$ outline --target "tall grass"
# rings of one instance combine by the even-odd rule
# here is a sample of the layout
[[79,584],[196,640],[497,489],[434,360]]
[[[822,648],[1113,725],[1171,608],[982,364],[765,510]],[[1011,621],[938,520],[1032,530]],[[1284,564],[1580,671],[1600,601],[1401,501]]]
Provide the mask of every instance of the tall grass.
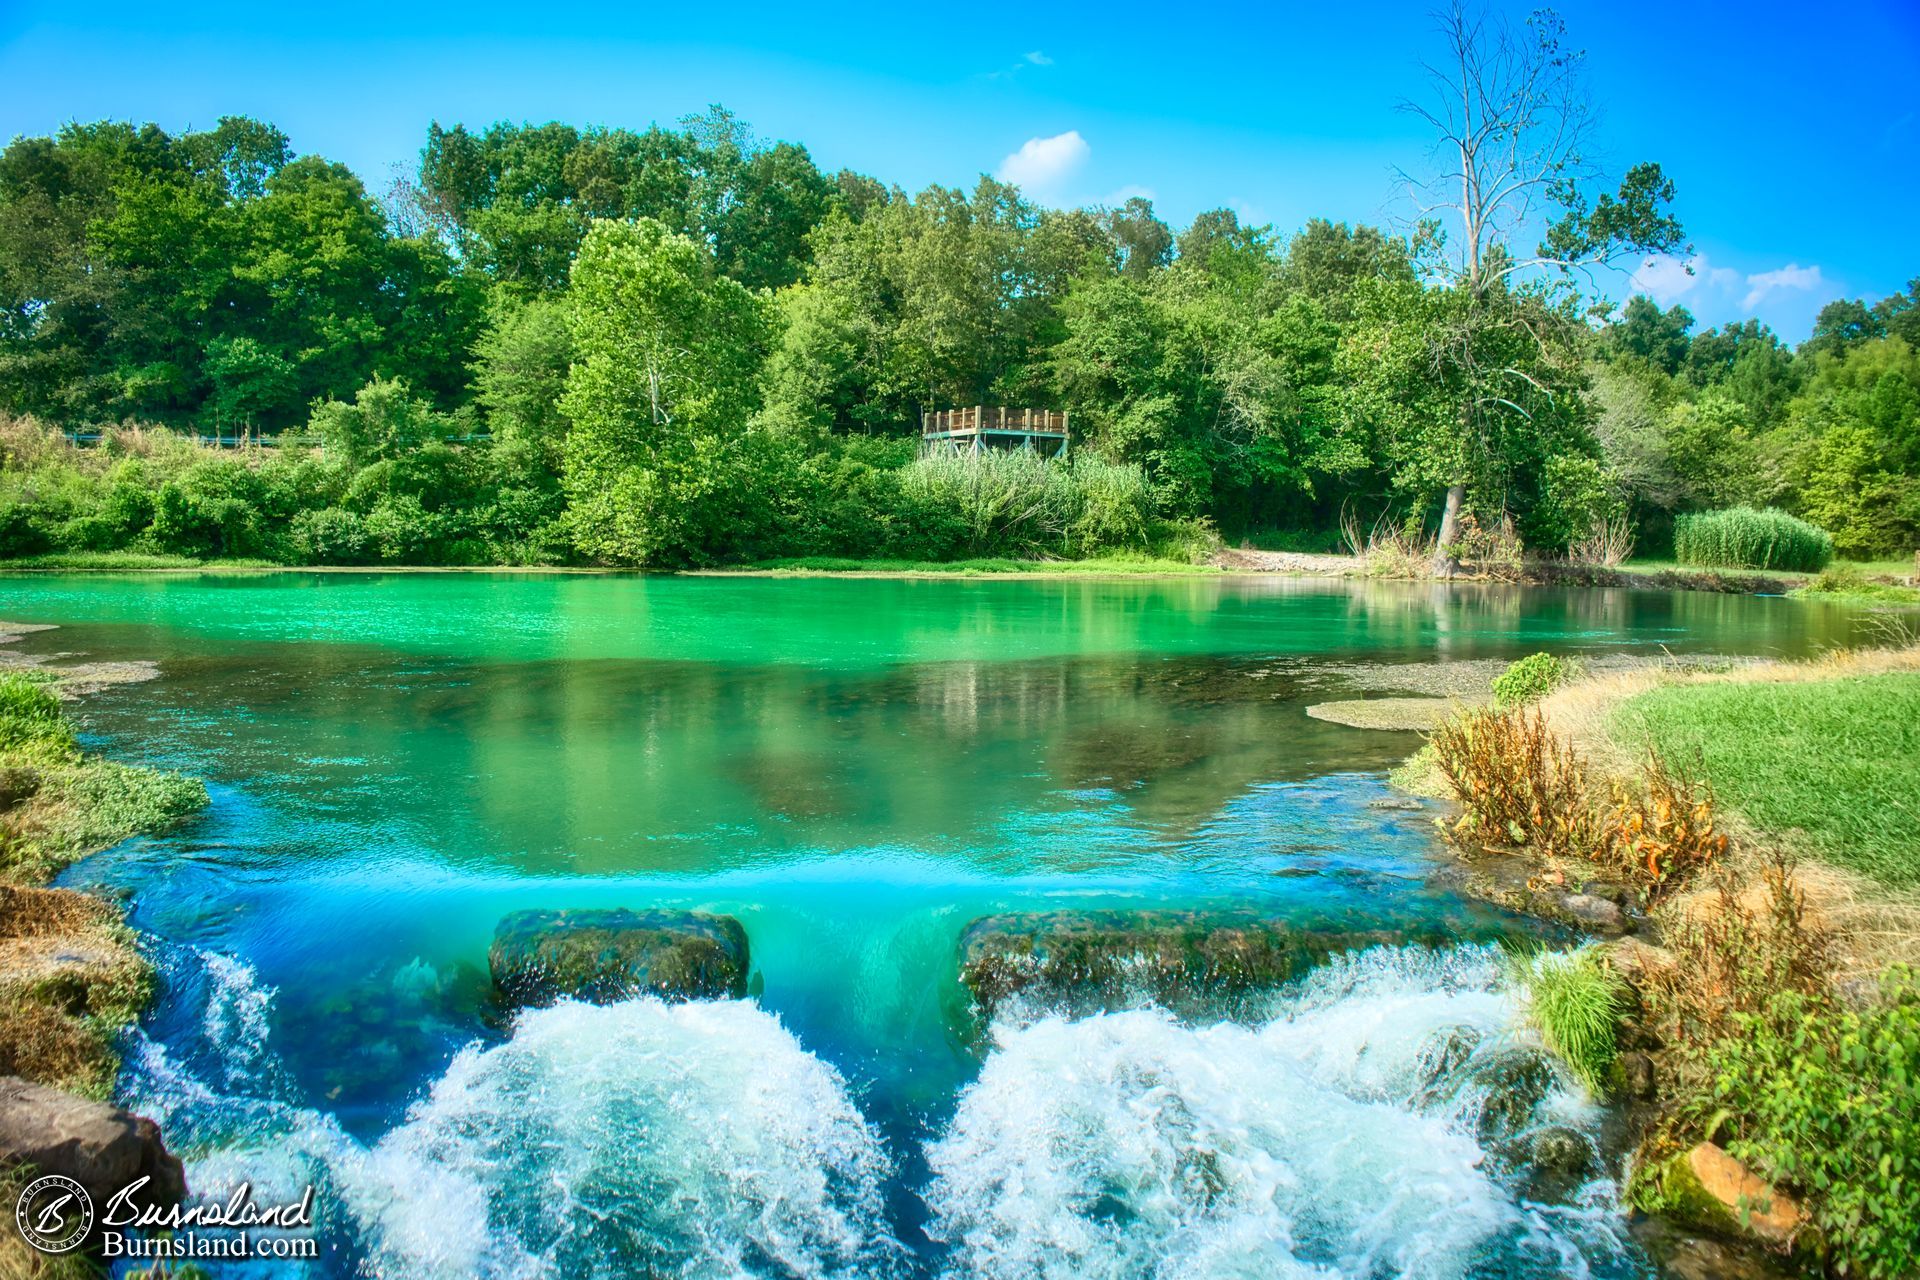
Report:
[[1083,557],[1103,552],[1157,550],[1169,543],[1194,543],[1196,531],[1157,520],[1151,486],[1138,466],[1111,463],[1085,453],[1069,460],[1048,461],[1028,451],[993,452],[978,455],[942,454],[917,460],[900,473],[903,514],[918,523],[943,525],[951,532],[953,547],[961,557]]
[[1625,985],[1619,975],[1590,951],[1571,953],[1543,953],[1526,959],[1520,967],[1520,977],[1527,994],[1527,1015],[1550,1049],[1562,1059],[1576,1078],[1594,1094],[1604,1094],[1617,1050],[1618,1027],[1629,1006]]
[[1827,566],[1834,554],[1832,538],[1824,530],[1779,510],[1739,507],[1715,512],[1684,514],[1676,519],[1674,540],[1676,558],[1681,564],[1742,569],[1768,569],[1815,572]]

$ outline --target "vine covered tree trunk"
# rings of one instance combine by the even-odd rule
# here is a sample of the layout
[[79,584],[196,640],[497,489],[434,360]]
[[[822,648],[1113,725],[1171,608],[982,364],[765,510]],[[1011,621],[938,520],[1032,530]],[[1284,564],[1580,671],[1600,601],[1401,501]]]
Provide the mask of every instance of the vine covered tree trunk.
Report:
[[1453,549],[1457,541],[1461,510],[1464,499],[1464,484],[1456,483],[1448,488],[1440,527],[1430,568],[1435,576],[1450,578],[1458,573],[1460,565]]

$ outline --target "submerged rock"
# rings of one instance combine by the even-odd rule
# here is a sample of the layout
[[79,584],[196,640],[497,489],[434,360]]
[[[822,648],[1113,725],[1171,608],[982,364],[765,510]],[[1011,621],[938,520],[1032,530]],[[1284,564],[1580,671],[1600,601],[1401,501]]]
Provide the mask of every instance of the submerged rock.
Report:
[[1177,1006],[1196,998],[1233,996],[1290,982],[1334,954],[1407,940],[1389,931],[1317,930],[1246,914],[1172,911],[1077,910],[986,916],[971,923],[961,936],[961,980],[987,1015],[1014,996],[1034,996],[1050,1004],[1063,999],[1078,1004],[1146,1000]]
[[1593,1144],[1586,1135],[1566,1125],[1549,1124],[1522,1134],[1503,1145],[1500,1154],[1514,1166],[1520,1175],[1521,1190],[1527,1199],[1540,1203],[1557,1204],[1572,1203],[1578,1190],[1599,1173],[1599,1159]]
[[84,1188],[98,1211],[114,1195],[145,1177],[149,1180],[131,1198],[135,1206],[165,1209],[185,1200],[186,1186],[182,1162],[167,1151],[156,1123],[106,1103],[85,1099],[10,1076],[0,1077],[0,1167],[30,1166],[35,1176],[55,1174],[71,1178]]
[[1541,1050],[1513,1045],[1490,1054],[1472,1066],[1465,1084],[1480,1098],[1477,1131],[1482,1141],[1489,1144],[1505,1143],[1519,1137],[1530,1127],[1541,1104],[1557,1087],[1559,1078],[1552,1059]]
[[489,953],[489,965],[496,988],[517,1005],[545,1003],[566,996],[604,1003],[646,993],[668,999],[738,998],[746,993],[749,951],[745,931],[735,918],[693,911],[604,909],[600,910],[528,910],[511,913],[498,924]]

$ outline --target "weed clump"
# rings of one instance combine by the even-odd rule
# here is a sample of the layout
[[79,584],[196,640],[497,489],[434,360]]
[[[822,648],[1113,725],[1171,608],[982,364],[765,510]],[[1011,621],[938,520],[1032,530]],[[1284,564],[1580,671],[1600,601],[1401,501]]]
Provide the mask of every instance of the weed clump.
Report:
[[18,672],[0,673],[0,752],[27,752],[36,755],[67,756],[74,751],[74,738],[58,700],[43,683]]
[[1464,847],[1521,848],[1546,859],[1582,859],[1595,862],[1639,885],[1649,902],[1725,854],[1729,841],[1714,823],[1715,801],[1711,786],[1678,770],[1651,751],[1640,790],[1617,782],[1605,793],[1595,786],[1589,768],[1570,740],[1554,736],[1538,709],[1520,707],[1467,713],[1439,727],[1431,738],[1436,764],[1463,808],[1461,818],[1441,829],[1450,842]]
[[1513,707],[1537,701],[1571,678],[1575,672],[1574,664],[1543,651],[1518,660],[1492,681],[1492,690],[1496,707]]

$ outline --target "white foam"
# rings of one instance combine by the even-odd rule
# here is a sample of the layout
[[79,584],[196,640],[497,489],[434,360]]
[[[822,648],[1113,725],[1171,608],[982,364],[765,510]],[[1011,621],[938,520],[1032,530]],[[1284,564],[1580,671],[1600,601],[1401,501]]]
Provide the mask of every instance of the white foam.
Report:
[[172,1062],[161,1046],[142,1039],[134,1058],[134,1101],[199,1141],[189,1178],[196,1192],[222,1191],[245,1179],[266,1199],[319,1182],[319,1203],[351,1242],[365,1274],[418,1280],[626,1275],[841,1277],[886,1275],[903,1254],[885,1221],[882,1194],[890,1163],[838,1072],[802,1048],[776,1017],[745,1001],[671,1005],[643,997],[606,1007],[570,1002],[522,1014],[505,1043],[463,1049],[401,1123],[368,1148],[345,1133],[330,1115],[266,1098],[210,1088]]
[[1469,1125],[1447,1107],[1418,1104],[1433,1076],[1435,1046],[1467,1036],[1497,1049],[1514,1015],[1489,953],[1380,949],[1322,970],[1264,1026],[1186,1026],[1159,1010],[996,1026],[994,1049],[942,1137],[930,1146],[932,1235],[953,1245],[949,1274],[988,1277],[1150,1276],[1445,1277],[1478,1274],[1492,1256],[1548,1262],[1558,1274],[1579,1274],[1593,1244],[1570,1241],[1549,1212],[1521,1203],[1491,1175]]

